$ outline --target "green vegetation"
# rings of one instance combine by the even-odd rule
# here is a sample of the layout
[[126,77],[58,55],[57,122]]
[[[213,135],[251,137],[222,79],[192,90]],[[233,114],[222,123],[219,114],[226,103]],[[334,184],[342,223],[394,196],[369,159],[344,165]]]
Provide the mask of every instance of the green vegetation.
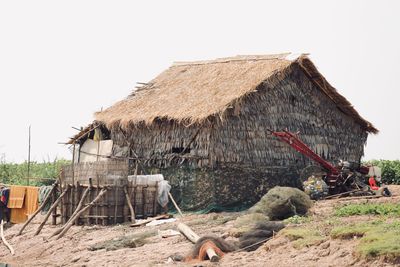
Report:
[[282,234],[291,240],[293,245],[296,249],[300,249],[304,247],[308,247],[321,244],[322,243],[326,240],[327,240],[327,237],[316,228],[309,225],[305,226],[307,227],[289,227],[282,230]]
[[383,215],[396,216],[400,216],[400,204],[396,203],[365,203],[363,204],[351,204],[336,208],[335,213],[336,216],[344,217],[348,216],[361,215]]
[[373,160],[365,163],[368,164],[372,164],[372,165],[380,167],[382,170],[382,179],[383,183],[388,184],[400,184],[400,160],[392,160],[394,161],[386,160]]
[[349,239],[349,238],[360,237],[360,242],[357,247],[357,253],[362,256],[367,258],[372,257],[382,257],[388,260],[398,260],[400,256],[400,221],[394,221],[390,222],[381,220],[370,222],[356,223],[349,225],[345,225],[334,228],[331,233],[332,238]]
[[[3,161],[0,164],[0,183],[22,185],[27,185],[27,174],[28,166],[27,162],[21,163],[20,164],[14,163],[7,163]],[[58,177],[60,170],[63,165],[70,164],[70,161],[61,159],[61,160],[56,159],[52,162],[45,162],[41,163],[35,162],[31,162],[30,167],[30,177],[35,178],[52,178],[54,179]],[[30,179],[30,185],[38,186],[53,183],[53,180],[43,179],[44,180],[36,179]]]
[[283,221],[286,224],[302,224],[310,222],[312,219],[311,217],[305,216],[294,215],[294,216],[288,218]]

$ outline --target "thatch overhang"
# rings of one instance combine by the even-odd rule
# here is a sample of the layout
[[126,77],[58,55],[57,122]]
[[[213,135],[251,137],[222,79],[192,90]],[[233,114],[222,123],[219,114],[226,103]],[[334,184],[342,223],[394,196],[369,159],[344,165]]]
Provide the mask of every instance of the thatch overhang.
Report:
[[368,133],[378,133],[377,129],[369,122],[360,116],[349,101],[343,96],[331,85],[327,81],[307,56],[302,55],[293,60],[287,59],[289,54],[279,54],[277,55],[255,56],[239,56],[208,61],[188,62],[180,62],[175,64],[151,81],[135,91],[125,99],[104,110],[95,114],[95,120],[105,124],[107,128],[118,127],[125,128],[145,124],[149,125],[158,120],[169,120],[187,124],[201,123],[213,116],[223,117],[226,110],[233,107],[249,94],[256,92],[259,85],[265,83],[272,83],[282,80],[293,70],[293,66],[299,65],[309,79],[335,103],[338,109],[355,120]]

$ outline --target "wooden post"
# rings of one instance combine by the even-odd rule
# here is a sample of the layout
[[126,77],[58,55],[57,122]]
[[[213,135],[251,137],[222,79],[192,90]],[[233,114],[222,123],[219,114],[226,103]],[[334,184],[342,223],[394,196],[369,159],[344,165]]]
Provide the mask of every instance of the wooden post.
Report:
[[157,214],[157,207],[158,205],[157,206],[158,201],[157,203],[158,193],[158,183],[160,182],[156,182],[155,187],[154,199],[153,206],[153,216],[156,216]]
[[114,184],[115,188],[114,193],[114,199],[115,203],[114,210],[114,224],[118,223],[117,222],[117,217],[118,201],[118,186],[115,182]]
[[95,198],[95,199],[86,206],[80,210],[80,211],[75,214],[75,217],[73,217],[72,216],[70,222],[65,225],[64,228],[61,232],[57,237],[57,239],[58,239],[64,236],[67,231],[71,228],[76,217],[78,217],[84,212],[92,207],[97,201],[101,199],[103,195],[107,192],[107,188],[105,188],[100,191],[100,192]]
[[183,217],[183,214],[179,207],[175,201],[173,197],[170,193],[169,191],[168,194],[175,207],[181,216]]
[[17,234],[17,236],[22,234],[22,233],[26,227],[34,218],[44,207],[50,199],[50,197],[55,190],[57,185],[57,182],[55,182],[52,186],[51,190],[50,191],[46,197],[44,199],[41,205],[40,206],[28,220],[26,221]]
[[75,181],[74,177],[75,178],[74,168],[75,162],[75,151],[76,147],[75,145],[75,141],[74,141],[73,145],[73,149],[72,164],[72,183],[73,185]]
[[[52,217],[52,225],[56,225],[57,223],[57,207],[53,210]],[[52,194],[51,192],[51,199],[52,201],[50,202],[54,203],[55,202],[57,198],[57,193],[56,195],[57,191],[56,190],[53,190]]]
[[[200,238],[190,227],[183,223],[179,223],[177,227],[178,230],[189,240],[193,243],[195,244]],[[208,248],[206,252],[208,257],[209,258],[211,262],[218,262],[220,258],[212,248]]]
[[27,184],[29,187],[30,181],[29,182],[30,173],[30,162],[31,146],[31,124],[29,127],[29,131],[28,148],[28,158],[27,175]]
[[[96,195],[100,194],[99,193],[99,176],[100,175],[96,174],[96,186],[97,184],[96,191]],[[99,215],[99,204],[100,203],[96,204],[96,210],[95,208],[96,214],[97,215]],[[98,217],[96,217],[95,220],[96,225],[98,225]]]
[[67,187],[62,193],[59,197],[53,204],[45,216],[45,217],[42,222],[39,226],[37,230],[34,235],[38,235],[41,231],[47,220],[52,213],[53,209],[55,209],[61,200],[64,196],[69,190],[69,187]]
[[[91,189],[90,185],[84,192],[81,198],[77,207],[74,212],[71,216],[69,220],[67,221],[65,225],[67,225],[69,222],[70,224],[71,219],[75,217],[75,216],[81,209],[83,205],[85,198],[86,200],[87,195]],[[48,238],[50,238],[58,234],[62,231],[64,227],[62,227],[58,229]],[[76,223],[79,221],[79,217],[77,217],[75,221],[75,225],[79,225]]]
[[135,213],[133,208],[131,202],[127,189],[126,185],[124,188],[124,192],[127,204],[130,210],[131,218],[131,222],[134,223],[135,223]]
[[147,218],[146,209],[146,196],[147,186],[142,186],[142,202],[143,218],[145,219]]

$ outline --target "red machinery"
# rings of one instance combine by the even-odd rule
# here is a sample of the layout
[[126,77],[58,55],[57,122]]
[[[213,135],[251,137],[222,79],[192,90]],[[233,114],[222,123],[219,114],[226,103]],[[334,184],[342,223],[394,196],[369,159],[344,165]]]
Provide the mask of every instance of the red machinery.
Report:
[[361,166],[358,164],[351,164],[347,162],[343,162],[337,168],[330,163],[322,158],[313,151],[294,134],[290,132],[286,131],[279,132],[268,130],[271,134],[275,136],[280,140],[288,144],[297,151],[319,164],[326,172],[323,178],[324,182],[328,185],[330,194],[336,194],[356,190],[365,189],[366,185],[364,181],[369,172],[369,167]]

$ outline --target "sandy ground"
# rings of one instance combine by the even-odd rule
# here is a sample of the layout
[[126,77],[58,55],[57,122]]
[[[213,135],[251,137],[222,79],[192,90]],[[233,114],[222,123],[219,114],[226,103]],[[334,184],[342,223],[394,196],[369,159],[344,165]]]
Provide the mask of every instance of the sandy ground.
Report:
[[[278,235],[254,252],[236,252],[225,255],[219,263],[202,262],[195,264],[168,262],[168,257],[176,253],[187,255],[193,246],[182,236],[163,238],[156,236],[149,238],[149,243],[137,248],[125,248],[113,251],[100,250],[94,251],[87,250],[94,244],[127,235],[154,230],[176,229],[177,222],[151,227],[132,228],[127,224],[107,227],[99,226],[75,226],[62,238],[58,240],[48,238],[59,226],[46,225],[38,236],[33,235],[40,222],[40,216],[28,226],[23,235],[15,236],[22,225],[15,225],[5,231],[6,238],[14,247],[16,254],[12,257],[4,245],[0,243],[0,262],[8,263],[14,266],[294,266],[375,266],[394,266],[378,260],[368,262],[358,259],[353,252],[358,240],[329,240],[319,245],[301,249],[295,249],[286,237]],[[189,214],[180,220],[186,223],[199,235],[213,234],[220,235],[228,232],[232,227],[232,221],[241,214],[235,213],[215,213],[213,214],[201,215]],[[326,200],[317,202],[311,211],[312,216],[324,217],[330,215],[336,205],[341,205],[347,202],[400,202],[400,186],[390,186],[394,196],[390,198],[367,199],[346,199]],[[360,217],[359,220],[365,220],[369,219]]]

